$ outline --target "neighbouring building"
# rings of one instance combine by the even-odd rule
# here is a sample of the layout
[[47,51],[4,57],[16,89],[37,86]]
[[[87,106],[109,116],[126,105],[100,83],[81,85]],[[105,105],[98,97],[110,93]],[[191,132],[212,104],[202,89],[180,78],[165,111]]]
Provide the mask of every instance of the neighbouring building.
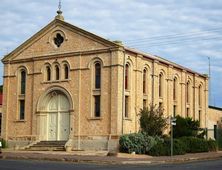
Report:
[[208,138],[216,139],[214,138],[216,138],[217,130],[218,129],[222,129],[222,108],[217,107],[213,106],[209,106],[208,113],[208,127],[207,125],[208,131]]
[[179,115],[186,117],[190,117],[201,122],[201,127],[206,128],[208,117],[208,77],[204,75],[162,58],[126,47],[119,42],[113,42],[86,31],[70,24],[64,21],[60,10],[54,20],[24,43],[3,58],[4,68],[4,92],[2,134],[3,138],[8,141],[10,146],[17,145],[23,146],[34,141],[65,141],[75,149],[104,149],[115,150],[118,146],[118,137],[123,134],[136,132],[140,129],[139,124],[139,112],[141,108],[148,105],[152,102],[157,105],[161,105],[164,109],[167,117]]

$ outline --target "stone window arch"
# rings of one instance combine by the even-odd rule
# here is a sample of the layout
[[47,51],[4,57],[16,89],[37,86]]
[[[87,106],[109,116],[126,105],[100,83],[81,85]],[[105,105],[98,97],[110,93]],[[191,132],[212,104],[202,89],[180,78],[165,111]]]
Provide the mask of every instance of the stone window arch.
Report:
[[128,62],[125,66],[125,89],[128,90],[130,89],[130,82],[129,84],[130,80],[130,65]]
[[200,109],[202,106],[202,98],[203,94],[202,90],[203,92],[202,84],[200,84],[198,88],[198,104]]
[[161,72],[159,75],[159,97],[162,98],[164,97],[164,74]]
[[144,68],[143,71],[143,93],[146,94],[147,94],[148,89],[147,91],[148,88],[147,86],[148,82],[147,84],[148,80],[147,82],[148,76],[148,72],[146,68]]
[[173,100],[176,101],[178,97],[178,78],[176,77],[174,77],[173,82]]
[[96,63],[95,61],[94,68],[94,81],[95,79],[94,85],[95,89],[100,89],[101,87],[101,63],[97,61]]
[[59,65],[55,65],[54,68],[55,75],[53,76],[55,76],[55,80],[60,80],[60,69]]
[[64,63],[63,66],[63,75],[64,79],[67,79],[65,80],[69,79],[70,74],[69,76],[70,70],[69,65],[66,63]]
[[191,86],[191,83],[189,79],[186,84],[186,101],[188,105],[190,102],[190,96],[191,88],[190,90]]
[[25,69],[21,69],[20,72],[20,94],[25,95],[26,87],[26,70]]
[[48,64],[46,67],[46,81],[51,81],[51,68]]
[[27,69],[22,67],[22,68],[19,69],[18,76],[18,102],[17,109],[18,107],[17,112],[18,112],[17,115],[18,120],[24,121],[25,119],[25,101],[26,91],[27,75]]

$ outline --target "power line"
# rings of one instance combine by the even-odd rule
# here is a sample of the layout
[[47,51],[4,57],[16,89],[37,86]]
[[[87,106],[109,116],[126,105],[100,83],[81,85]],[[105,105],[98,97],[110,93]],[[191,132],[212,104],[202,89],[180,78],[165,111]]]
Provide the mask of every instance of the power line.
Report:
[[[186,40],[192,39],[190,40],[201,39],[205,38],[214,39],[222,37],[219,35],[205,35],[207,34],[200,36],[195,35],[197,36],[184,36],[184,35],[179,37],[178,35],[178,37],[174,37],[164,38],[158,40],[158,39],[145,40],[139,41],[136,42],[136,40],[133,44],[133,42],[130,43],[126,41],[126,44],[133,45],[139,44],[150,43],[150,44],[153,43],[159,43],[171,41],[176,41],[181,40],[179,41]],[[161,40],[163,41],[160,41]]]
[[188,37],[181,39],[167,39],[163,41],[149,41],[137,43],[132,44],[128,43],[126,43],[127,45],[132,46],[141,46],[145,45],[154,46],[166,45],[178,43],[183,44],[181,43],[187,42],[191,42],[189,41],[195,42],[193,41],[212,40],[220,40],[222,37],[220,36],[215,36],[217,37],[213,36],[215,37]]
[[176,37],[174,38],[193,35],[199,35],[207,33],[216,33],[222,31],[222,27],[218,27],[218,28],[211,29],[203,31],[196,31],[184,33],[171,34],[165,35],[154,36],[148,37],[137,39],[132,39],[124,40],[129,43],[132,42],[147,40],[152,39],[150,40],[155,39],[160,39],[171,38]]

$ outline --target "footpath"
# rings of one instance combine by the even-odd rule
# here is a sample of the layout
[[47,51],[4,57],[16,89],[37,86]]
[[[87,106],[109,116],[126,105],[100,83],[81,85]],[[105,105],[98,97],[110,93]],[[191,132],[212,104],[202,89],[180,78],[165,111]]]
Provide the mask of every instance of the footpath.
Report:
[[103,151],[75,151],[69,152],[47,151],[21,151],[7,150],[3,150],[1,156],[0,154],[1,159],[12,159],[35,160],[58,161],[63,161],[79,163],[85,163],[108,164],[133,164],[131,165],[138,164],[158,164],[175,163],[179,163],[193,161],[207,160],[222,159],[222,152],[220,151],[216,152],[200,153],[182,155],[172,156],[165,156],[155,157],[144,155],[140,155],[126,154],[118,153],[117,155],[113,156],[107,156],[107,152]]

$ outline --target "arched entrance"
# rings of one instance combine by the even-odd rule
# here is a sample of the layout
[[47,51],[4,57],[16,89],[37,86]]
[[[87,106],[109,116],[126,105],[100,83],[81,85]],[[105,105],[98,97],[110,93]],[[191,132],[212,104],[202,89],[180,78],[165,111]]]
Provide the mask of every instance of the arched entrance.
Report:
[[39,131],[40,140],[57,141],[65,141],[69,139],[70,131],[70,101],[66,94],[63,92],[59,90],[52,90],[40,99],[38,107],[39,109],[38,121]]

